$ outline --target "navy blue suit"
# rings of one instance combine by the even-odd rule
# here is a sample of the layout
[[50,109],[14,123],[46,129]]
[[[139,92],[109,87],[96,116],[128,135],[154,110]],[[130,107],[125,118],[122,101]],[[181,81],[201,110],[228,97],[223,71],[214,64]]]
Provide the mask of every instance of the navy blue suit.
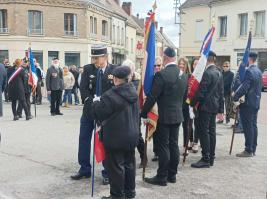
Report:
[[240,107],[240,115],[243,126],[244,133],[245,137],[245,150],[250,153],[254,153],[256,152],[257,142],[258,128],[257,130],[257,119],[258,111],[260,107],[261,94],[262,84],[262,73],[259,68],[255,65],[250,65],[246,71],[245,76],[245,77],[242,83],[235,93],[233,101],[237,101],[243,96],[245,96],[245,103],[241,104]]

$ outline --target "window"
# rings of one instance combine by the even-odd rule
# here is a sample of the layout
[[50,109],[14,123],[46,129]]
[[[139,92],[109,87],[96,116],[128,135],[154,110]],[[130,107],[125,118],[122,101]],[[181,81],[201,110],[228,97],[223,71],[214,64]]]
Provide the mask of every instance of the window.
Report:
[[78,52],[66,52],[65,55],[65,65],[68,66],[74,65],[78,67],[80,66],[80,53]]
[[265,35],[265,11],[258,11],[260,12],[256,12],[254,13],[255,21],[255,36],[258,37],[264,37]]
[[108,37],[108,22],[104,20],[102,20],[102,36]]
[[219,25],[220,25],[219,29],[220,29],[219,33],[219,37],[223,38],[221,37],[227,37],[227,17],[225,16],[223,17],[219,17]]
[[64,34],[67,36],[78,36],[77,27],[77,15],[75,14],[69,13],[65,13],[64,16]]
[[90,19],[90,29],[91,37],[92,35],[96,36],[97,34],[97,18],[91,16]]
[[204,25],[204,20],[200,19],[202,20],[197,20],[196,23],[195,38],[196,41],[203,41],[205,35],[203,34],[205,34]]
[[41,11],[37,11],[31,10],[29,11],[28,12],[28,35],[43,35],[43,16]]
[[3,63],[4,59],[9,59],[9,55],[8,50],[0,50],[0,63]]
[[117,45],[120,45],[121,40],[120,37],[120,28],[121,27],[117,26]]
[[126,46],[125,46],[128,51],[129,48],[129,39],[127,35],[126,40]]
[[112,42],[114,45],[116,41],[115,36],[116,38],[115,29],[115,25],[113,25],[112,30]]
[[0,34],[3,33],[8,33],[7,20],[7,10],[1,9],[0,12]]
[[48,51],[48,67],[52,64],[52,60],[55,58],[59,58],[59,52],[57,51]]
[[133,37],[132,39],[131,37],[131,53],[133,53],[134,47]]
[[124,28],[122,28],[121,31],[121,45],[124,45],[125,41],[124,43]]
[[239,35],[241,36],[245,36],[247,35],[248,23],[248,14],[246,13],[242,14],[239,14],[240,31]]
[[35,58],[40,65],[40,66],[43,70],[43,51],[33,51],[32,53],[34,58]]

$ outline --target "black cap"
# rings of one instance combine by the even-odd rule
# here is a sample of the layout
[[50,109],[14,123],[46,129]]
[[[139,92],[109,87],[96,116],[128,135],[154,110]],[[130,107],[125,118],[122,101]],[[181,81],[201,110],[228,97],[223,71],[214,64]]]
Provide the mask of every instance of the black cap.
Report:
[[120,67],[116,67],[113,71],[113,73],[112,73],[114,77],[116,77],[120,79],[124,79],[129,78],[127,77],[131,74],[131,70],[130,67],[126,66],[118,66]]
[[175,57],[176,55],[176,53],[174,49],[170,47],[167,47],[164,51],[164,55],[166,55],[168,57]]
[[207,55],[210,57],[217,57],[216,53],[210,50],[209,54]]
[[254,52],[250,52],[249,57],[252,58],[257,59],[258,55],[258,54]]
[[107,54],[107,47],[105,45],[99,44],[97,45],[93,45],[91,48],[91,55],[92,57],[96,57],[103,56]]

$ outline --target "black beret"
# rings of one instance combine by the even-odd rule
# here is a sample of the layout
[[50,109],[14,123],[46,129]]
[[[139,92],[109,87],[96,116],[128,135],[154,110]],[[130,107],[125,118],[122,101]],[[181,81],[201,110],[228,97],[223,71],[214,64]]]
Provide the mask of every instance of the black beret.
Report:
[[217,57],[216,53],[210,50],[209,54],[207,55],[210,57]]
[[116,67],[113,71],[112,73],[114,77],[116,77],[120,79],[125,79],[131,74],[131,70],[130,67],[126,66],[118,66],[120,67]]
[[166,55],[168,57],[175,57],[176,55],[176,53],[174,49],[170,47],[167,47],[164,51],[164,55]]
[[103,56],[107,54],[107,47],[105,45],[99,44],[97,45],[93,45],[91,48],[91,55],[92,57],[96,57]]
[[249,57],[252,58],[258,59],[256,58],[258,57],[257,53],[253,52],[250,52]]

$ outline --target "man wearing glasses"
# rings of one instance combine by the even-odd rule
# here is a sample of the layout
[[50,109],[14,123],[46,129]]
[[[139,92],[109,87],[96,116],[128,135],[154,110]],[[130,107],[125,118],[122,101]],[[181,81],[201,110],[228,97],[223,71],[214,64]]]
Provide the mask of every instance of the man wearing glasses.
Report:
[[[226,112],[226,123],[227,125],[230,121],[231,105],[231,86],[234,78],[234,74],[230,69],[230,63],[229,61],[225,61],[223,65],[223,71],[224,89],[225,106]],[[217,122],[219,123],[223,123],[223,120],[221,120]]]

